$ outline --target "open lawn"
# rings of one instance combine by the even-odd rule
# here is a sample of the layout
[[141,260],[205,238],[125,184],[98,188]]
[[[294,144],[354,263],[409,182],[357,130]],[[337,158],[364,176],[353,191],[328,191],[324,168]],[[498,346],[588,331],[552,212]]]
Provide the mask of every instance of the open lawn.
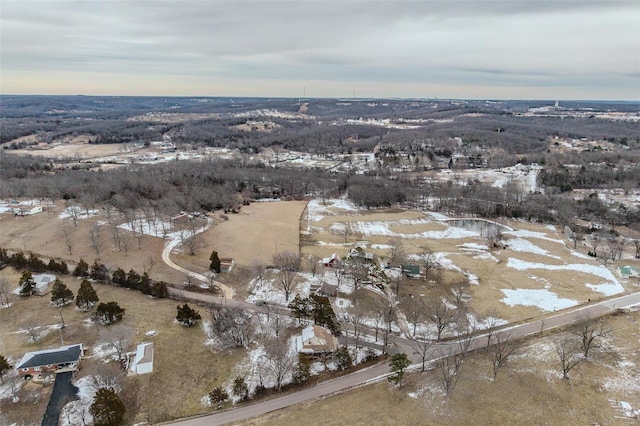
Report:
[[[125,402],[129,411],[127,423],[146,421],[157,422],[210,411],[201,403],[201,398],[227,379],[232,369],[245,353],[241,350],[231,351],[223,354],[213,353],[205,344],[207,337],[200,326],[185,328],[175,321],[177,301],[163,299],[153,299],[137,292],[104,284],[94,284],[101,302],[116,301],[126,312],[122,323],[130,328],[132,342],[130,350],[143,341],[153,341],[155,346],[154,372],[147,375],[126,377],[122,394],[127,396]],[[95,352],[96,345],[102,342],[108,334],[109,327],[102,326],[98,328],[88,320],[90,314],[82,312],[73,306],[66,306],[62,311],[66,327],[60,331],[57,327],[60,323],[60,311],[50,305],[50,296],[23,298],[12,296],[12,308],[0,309],[0,336],[4,349],[13,362],[18,362],[25,352],[59,346],[61,334],[65,344],[76,343],[85,343],[87,358],[74,380],[92,373],[93,366],[108,359],[101,358],[103,351]],[[33,404],[14,404],[7,400],[2,400],[0,407],[0,424],[9,424],[13,421],[32,418]],[[38,397],[37,408],[43,411],[48,399],[46,387],[31,383],[20,391],[26,400]],[[26,330],[32,325],[37,327],[42,336],[36,343],[30,343]],[[80,281],[74,277],[61,276],[62,281],[76,294]],[[0,274],[17,283],[18,274],[6,267]],[[197,308],[205,319],[209,316],[204,308]],[[152,331],[156,332],[152,337],[145,334]],[[36,396],[28,396],[28,389]]]

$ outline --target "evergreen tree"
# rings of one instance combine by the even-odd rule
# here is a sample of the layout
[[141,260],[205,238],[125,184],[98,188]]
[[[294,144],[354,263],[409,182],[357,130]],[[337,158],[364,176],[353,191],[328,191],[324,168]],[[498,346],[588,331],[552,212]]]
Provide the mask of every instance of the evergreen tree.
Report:
[[145,294],[150,294],[151,286],[151,280],[147,272],[144,272],[142,276],[140,278],[138,286],[138,290]]
[[196,324],[201,318],[199,312],[192,309],[186,302],[183,306],[177,305],[177,313],[176,320],[185,326],[190,327]]
[[221,262],[219,257],[217,251],[213,250],[210,256],[210,262],[211,260],[210,266],[210,270],[215,271],[213,272],[220,273],[221,271]]
[[213,405],[217,408],[220,408],[221,406],[229,397],[227,393],[222,387],[218,386],[218,387],[214,388],[212,392],[209,393],[209,399],[212,405]]
[[121,424],[125,413],[125,406],[116,393],[112,388],[100,388],[95,395],[92,403],[89,409],[90,414],[93,415],[94,425],[99,426],[117,426]]
[[0,355],[0,379],[3,383],[3,378],[4,376],[12,367],[8,362],[4,356]]
[[117,268],[112,274],[112,282],[117,285],[120,286],[125,286],[126,282],[126,272],[121,268]]
[[298,357],[298,363],[296,366],[292,375],[293,381],[296,384],[301,384],[307,381],[311,374],[311,362],[308,355],[299,352]]
[[78,308],[85,312],[91,309],[99,299],[97,294],[88,280],[83,280],[80,285],[76,298],[76,304]]
[[74,276],[83,277],[88,277],[89,275],[89,267],[88,263],[81,258],[78,263],[73,273]]
[[140,281],[141,277],[140,276],[135,270],[131,269],[128,274],[126,280],[125,286],[128,288],[136,290],[139,288]]
[[353,363],[350,355],[347,348],[343,346],[338,349],[334,352],[333,357],[337,367],[342,370],[351,367]]
[[51,301],[57,306],[64,306],[72,301],[74,296],[71,290],[60,280],[56,278],[53,285],[51,293]]
[[100,321],[104,324],[110,324],[115,322],[121,320],[126,310],[122,308],[114,301],[106,303],[100,303],[97,308],[96,313]]
[[393,355],[390,362],[390,366],[392,375],[387,379],[391,382],[401,387],[403,378],[406,370],[411,364],[411,362],[408,357],[405,353],[398,353]]
[[97,281],[106,282],[109,280],[110,276],[107,268],[105,264],[99,263],[96,259],[92,265],[90,274],[91,278]]
[[236,397],[244,401],[244,400],[248,399],[249,390],[245,380],[243,376],[237,376],[234,380],[233,385],[232,394]]
[[20,295],[25,296],[29,296],[33,293],[35,286],[35,281],[33,280],[31,272],[24,271],[19,281],[20,289]]
[[168,291],[168,287],[166,283],[161,281],[161,282],[156,283],[152,284],[150,289],[150,293],[153,297],[160,298],[167,298],[169,295]]

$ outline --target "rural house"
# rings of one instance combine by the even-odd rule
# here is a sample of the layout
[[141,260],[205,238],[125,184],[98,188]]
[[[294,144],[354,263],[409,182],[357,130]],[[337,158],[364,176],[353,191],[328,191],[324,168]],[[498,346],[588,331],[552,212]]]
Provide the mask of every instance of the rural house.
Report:
[[130,355],[129,366],[129,371],[134,374],[145,374],[153,372],[154,347],[153,343],[143,343],[138,345],[136,351]]
[[317,325],[310,325],[302,330],[301,336],[296,336],[295,340],[296,350],[299,352],[311,354],[318,354],[332,352],[338,348],[338,341],[336,337],[332,335],[328,329]]
[[56,349],[43,350],[26,353],[18,364],[16,368],[20,376],[26,379],[42,380],[47,373],[53,373],[73,371],[77,371],[79,367],[79,361],[84,355],[83,343],[72,345],[62,346]]
[[13,209],[13,213],[18,216],[26,216],[33,215],[38,213],[43,212],[43,208],[40,206],[29,206],[31,207],[23,208],[15,208]]
[[335,253],[333,253],[330,257],[326,258],[323,258],[321,262],[322,263],[324,267],[331,268],[339,268],[340,266],[340,256]]

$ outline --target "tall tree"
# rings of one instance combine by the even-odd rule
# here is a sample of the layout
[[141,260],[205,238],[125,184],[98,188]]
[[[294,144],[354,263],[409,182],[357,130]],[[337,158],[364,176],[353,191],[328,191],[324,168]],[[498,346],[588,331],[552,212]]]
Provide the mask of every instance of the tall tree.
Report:
[[99,320],[104,324],[111,324],[117,321],[121,320],[126,310],[122,308],[114,301],[106,303],[100,303],[96,309],[96,313]]
[[571,332],[580,339],[580,345],[584,358],[587,358],[591,349],[598,347],[599,340],[608,336],[611,332],[604,325],[604,321],[592,318],[583,318],[582,320],[572,327]]
[[278,274],[276,283],[278,287],[282,292],[285,297],[285,301],[288,302],[290,296],[293,291],[295,277],[300,267],[300,263],[301,259],[299,254],[289,251],[284,251],[273,256],[273,263],[278,270]]
[[80,285],[76,298],[76,306],[81,310],[86,312],[92,308],[99,300],[98,296],[91,284],[89,280],[83,280]]
[[73,275],[80,277],[88,277],[89,275],[89,267],[88,263],[81,258],[76,266],[74,270]]
[[291,373],[292,373],[295,362],[295,357],[289,352],[290,346],[286,339],[270,339],[266,345],[266,357],[263,365],[267,372],[275,381],[277,390],[280,391],[286,377]]
[[12,367],[4,356],[0,355],[0,379],[4,384],[4,376],[11,368]]
[[187,327],[190,327],[196,324],[201,318],[199,312],[190,307],[186,302],[183,306],[177,305],[177,313],[176,320],[181,324]]
[[569,379],[568,373],[585,359],[581,350],[580,343],[572,336],[562,336],[555,341],[556,352],[560,360],[563,379]]
[[493,371],[493,380],[496,380],[499,369],[505,365],[512,354],[518,349],[520,342],[512,337],[510,332],[504,332],[495,334],[495,343],[489,349],[491,355]]
[[126,410],[124,404],[113,389],[107,388],[101,388],[96,393],[94,397],[93,402],[90,407],[89,411],[93,417],[94,423],[95,426],[117,426],[121,424]]
[[73,301],[74,296],[73,293],[60,279],[56,278],[53,284],[51,294],[51,302],[57,306],[64,306]]
[[221,273],[221,262],[217,251],[213,250],[211,254],[209,260],[211,261],[209,269],[217,273]]
[[35,282],[30,271],[24,271],[19,281],[20,290],[19,292],[21,296],[29,296],[33,293],[35,286]]
[[390,363],[390,367],[392,375],[387,379],[391,382],[395,384],[399,387],[402,387],[404,375],[406,370],[411,364],[411,362],[408,357],[405,353],[397,353],[392,356]]

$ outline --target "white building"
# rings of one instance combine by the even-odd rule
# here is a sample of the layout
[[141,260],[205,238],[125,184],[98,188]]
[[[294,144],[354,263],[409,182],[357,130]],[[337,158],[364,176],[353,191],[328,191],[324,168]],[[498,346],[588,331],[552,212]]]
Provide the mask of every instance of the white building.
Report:
[[134,374],[144,374],[151,373],[153,370],[154,346],[153,343],[143,343],[138,345],[135,353],[131,355],[129,366],[129,371]]
[[36,274],[31,277],[35,281],[35,285],[32,291],[37,294],[41,295],[46,294],[49,290],[49,284],[55,281],[56,276],[51,274]]

